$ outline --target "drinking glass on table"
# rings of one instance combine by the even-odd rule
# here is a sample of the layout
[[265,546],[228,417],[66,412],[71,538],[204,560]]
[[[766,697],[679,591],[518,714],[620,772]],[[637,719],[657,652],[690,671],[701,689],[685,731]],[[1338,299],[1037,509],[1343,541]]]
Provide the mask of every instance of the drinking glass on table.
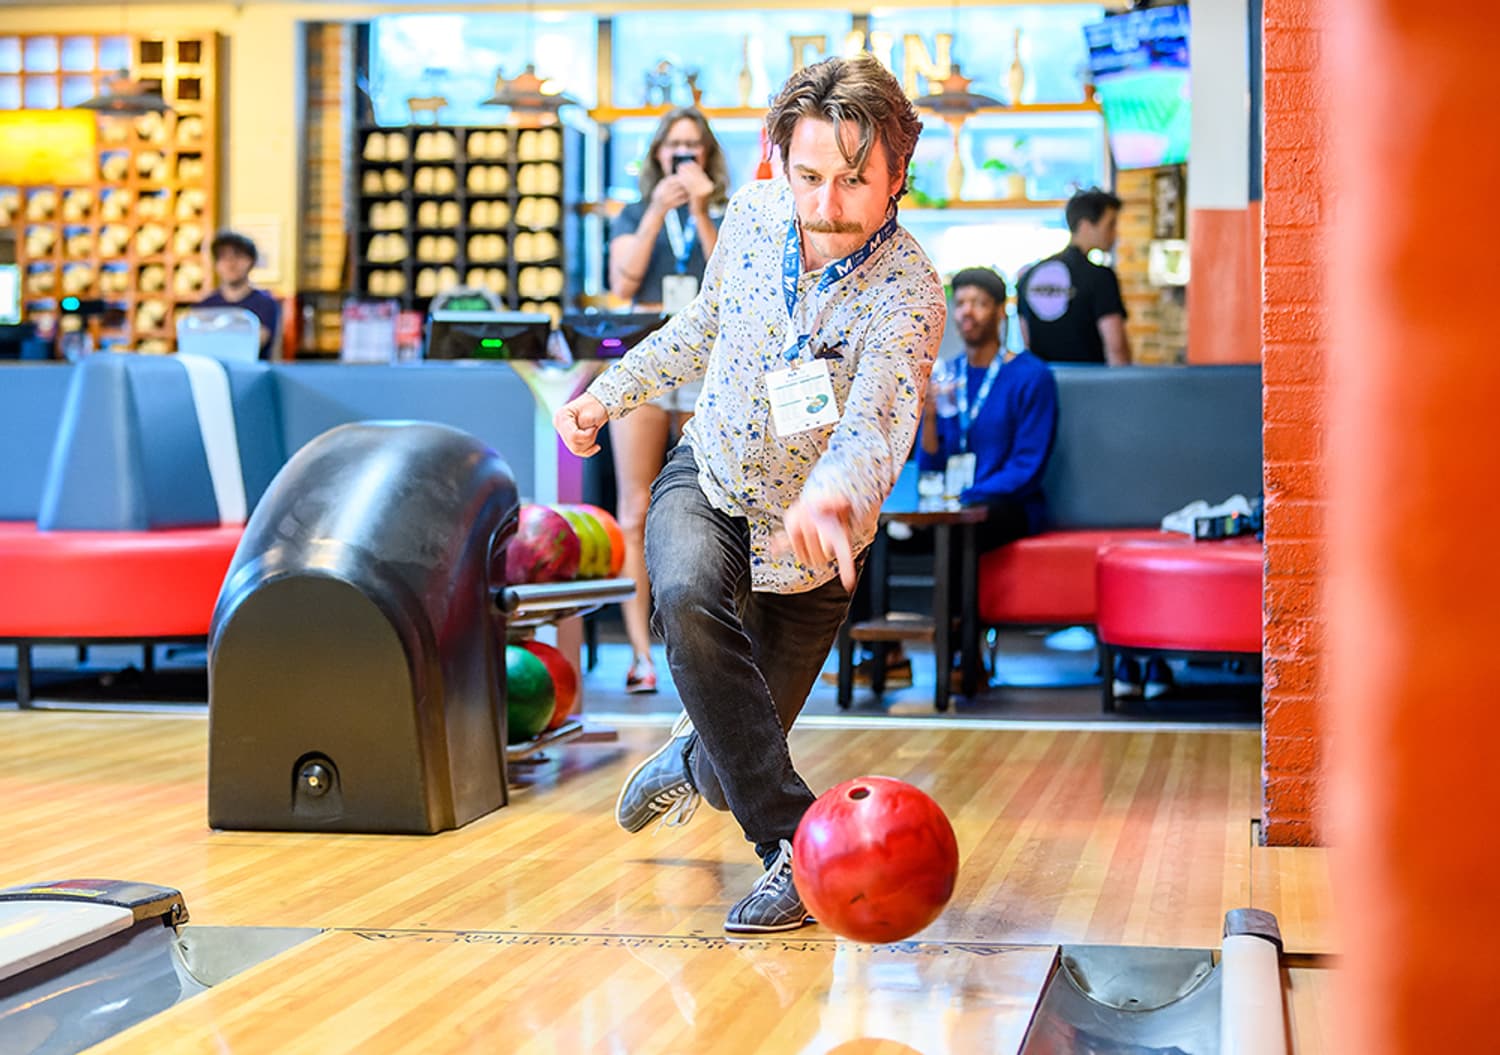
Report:
[[929,383],[935,403],[938,416],[945,418],[954,416],[958,411],[956,395],[958,386],[963,380],[963,368],[964,356],[958,355],[939,360],[934,366]]

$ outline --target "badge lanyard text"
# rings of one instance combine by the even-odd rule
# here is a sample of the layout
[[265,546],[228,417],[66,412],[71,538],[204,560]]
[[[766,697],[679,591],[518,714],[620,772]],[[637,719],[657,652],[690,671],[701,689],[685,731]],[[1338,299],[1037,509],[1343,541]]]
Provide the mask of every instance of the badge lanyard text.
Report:
[[[886,241],[894,235],[897,229],[897,218],[893,207],[883,225],[860,247],[846,257],[827,266],[816,288],[819,295],[856,270]],[[798,299],[798,281],[801,275],[801,241],[795,216],[789,223],[783,253],[783,289],[789,320],[793,320]],[[789,343],[783,354],[787,362],[794,362],[811,339],[811,334],[801,334]]]

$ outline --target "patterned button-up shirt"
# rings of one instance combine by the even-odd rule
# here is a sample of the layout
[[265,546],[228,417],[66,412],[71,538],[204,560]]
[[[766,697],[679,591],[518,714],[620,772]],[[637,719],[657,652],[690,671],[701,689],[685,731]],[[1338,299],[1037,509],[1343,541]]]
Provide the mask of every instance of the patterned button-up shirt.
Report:
[[[704,387],[684,436],[695,452],[702,489],[713,507],[748,521],[753,590],[793,594],[814,588],[837,576],[836,562],[803,565],[790,552],[773,555],[771,543],[786,509],[801,497],[842,495],[850,501],[853,551],[858,554],[873,538],[880,510],[912,448],[928,379],[944,327],[946,308],[942,285],[931,263],[909,233],[900,228],[853,272],[820,293],[823,268],[801,274],[795,310],[789,319],[782,283],[782,252],[795,204],[788,184],[780,179],[753,182],[731,200],[698,298],[594,381],[589,390],[615,418],[681,384],[703,377]],[[784,351],[803,334],[810,338],[798,361],[826,358],[841,414],[839,422],[782,438],[773,429],[765,375],[788,366]]]

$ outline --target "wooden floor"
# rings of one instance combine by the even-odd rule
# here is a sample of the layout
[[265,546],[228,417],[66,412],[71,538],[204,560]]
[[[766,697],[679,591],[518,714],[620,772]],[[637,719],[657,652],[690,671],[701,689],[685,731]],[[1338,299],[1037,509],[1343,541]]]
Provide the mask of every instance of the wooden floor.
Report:
[[[1259,902],[1294,924],[1298,948],[1328,952],[1326,868],[1318,854],[1251,849],[1260,775],[1258,733],[882,728],[797,730],[791,743],[800,768],[814,788],[875,771],[909,780],[939,799],[955,824],[963,865],[951,907],[912,943],[879,949],[842,942],[817,926],[772,940],[726,940],[722,914],[755,881],[759,866],[730,819],[704,808],[686,829],[627,836],[611,816],[621,777],[664,736],[664,728],[622,728],[619,743],[566,745],[513,792],[511,805],[456,832],[427,837],[211,832],[205,825],[206,722],[201,716],[0,713],[0,798],[8,812],[0,885],[82,876],[141,879],[182,889],[194,923],[323,927],[325,934],[104,1044],[98,1051],[369,1052],[439,1051],[636,1052],[1015,1052],[1060,942],[1217,947],[1224,910]],[[1324,970],[1302,971],[1287,998],[1299,1052],[1329,1051]]]

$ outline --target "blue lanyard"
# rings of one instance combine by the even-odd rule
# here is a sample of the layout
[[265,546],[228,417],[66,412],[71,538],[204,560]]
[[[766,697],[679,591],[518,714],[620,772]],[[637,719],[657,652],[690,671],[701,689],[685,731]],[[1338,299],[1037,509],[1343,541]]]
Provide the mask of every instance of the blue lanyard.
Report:
[[[893,205],[883,225],[860,247],[846,257],[827,266],[816,288],[816,292],[821,294],[856,270],[885,242],[897,232],[897,216]],[[801,242],[795,215],[788,225],[783,254],[783,288],[789,320],[793,319],[798,298],[798,283],[802,270]],[[802,350],[810,341],[811,334],[802,334],[785,349],[784,356],[789,362],[796,360]]]
[[664,223],[668,238],[676,263],[676,273],[680,275],[687,273],[689,263],[697,242],[698,235],[696,223],[690,219],[686,230],[676,209],[667,211]]
[[977,420],[988,397],[1001,365],[1004,352],[999,351],[988,367],[975,398],[971,420],[967,393],[968,381],[966,364],[955,394],[959,420],[959,439],[961,452],[967,452],[969,434],[974,420]]

